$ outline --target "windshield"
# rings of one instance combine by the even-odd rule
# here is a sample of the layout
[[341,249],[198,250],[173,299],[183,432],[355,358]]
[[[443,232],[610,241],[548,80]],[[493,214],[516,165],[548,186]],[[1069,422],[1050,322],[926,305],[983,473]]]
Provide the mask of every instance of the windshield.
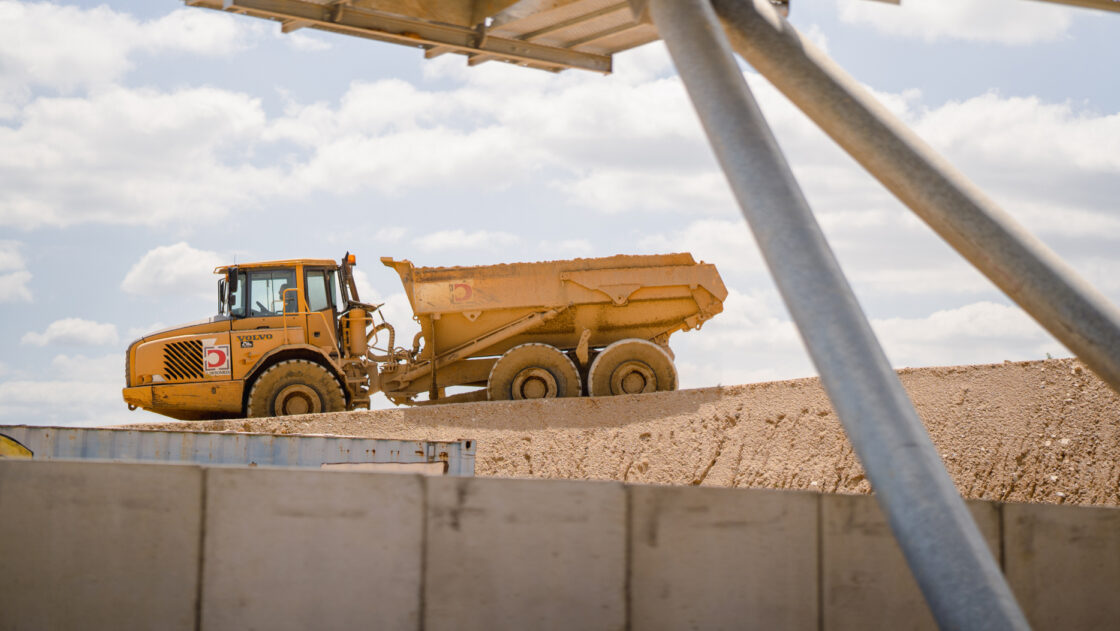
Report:
[[230,294],[229,302],[223,310],[223,314],[235,317],[257,317],[282,315],[285,311],[289,314],[297,313],[299,309],[295,291],[284,293],[286,289],[297,289],[295,271],[289,268],[279,270],[263,270],[243,271],[236,274],[237,279],[235,288]]
[[293,269],[284,270],[261,270],[249,272],[249,296],[248,300],[249,310],[249,315],[253,317],[282,315],[286,311],[291,314],[298,311],[295,292],[283,293],[289,289],[296,289],[295,274]]

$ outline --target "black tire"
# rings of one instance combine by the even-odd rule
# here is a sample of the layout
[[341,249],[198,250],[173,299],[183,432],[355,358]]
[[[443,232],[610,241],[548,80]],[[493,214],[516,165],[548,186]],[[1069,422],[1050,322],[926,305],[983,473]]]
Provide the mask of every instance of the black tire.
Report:
[[673,359],[665,349],[658,345],[643,339],[631,338],[612,343],[596,356],[591,365],[588,376],[588,395],[593,396],[603,396],[677,390],[678,378]]
[[341,411],[345,409],[345,395],[336,378],[322,365],[306,360],[298,359],[281,361],[265,370],[253,383],[248,397],[246,413],[247,417],[266,417]]
[[511,348],[495,363],[489,375],[487,389],[489,400],[513,400],[580,396],[582,387],[577,367],[567,356],[555,347],[538,343],[528,343]]

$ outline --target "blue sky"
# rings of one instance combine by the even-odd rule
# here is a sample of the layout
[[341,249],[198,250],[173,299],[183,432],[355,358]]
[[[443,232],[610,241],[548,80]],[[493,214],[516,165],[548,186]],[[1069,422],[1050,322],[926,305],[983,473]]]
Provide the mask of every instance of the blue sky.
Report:
[[[683,387],[698,387],[813,375],[813,371],[755,250],[661,43],[620,54],[610,77],[572,71],[556,75],[490,63],[471,69],[455,54],[425,62],[418,50],[307,30],[283,36],[277,24],[184,6],[169,0],[51,3],[0,0],[0,367],[0,423],[90,424],[150,420],[121,402],[124,347],[144,331],[210,316],[216,308],[214,265],[237,261],[358,254],[365,299],[387,302],[386,316],[408,328],[408,311],[396,274],[376,263],[379,256],[411,259],[419,265],[452,265],[684,250],[718,265],[731,292],[726,311],[700,331],[673,336]],[[1020,0],[905,0],[901,6],[854,0],[794,1],[791,20],[1011,213],[1115,302],[1120,296],[1120,82],[1108,68],[1120,55],[1120,16]],[[747,77],[895,366],[983,363],[1069,354],[945,246],[748,67]]]

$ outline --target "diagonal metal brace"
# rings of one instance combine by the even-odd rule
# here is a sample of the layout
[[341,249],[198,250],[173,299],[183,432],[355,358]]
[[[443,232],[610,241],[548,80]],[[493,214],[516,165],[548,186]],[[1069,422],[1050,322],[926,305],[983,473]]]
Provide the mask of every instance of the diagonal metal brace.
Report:
[[[1028,625],[996,563],[949,476],[895,372],[891,368],[742,75],[709,0],[647,0],[649,14],[666,43],[718,159],[849,438],[863,466],[935,619],[943,629],[1028,629]],[[771,19],[782,19],[768,3],[764,6]]]

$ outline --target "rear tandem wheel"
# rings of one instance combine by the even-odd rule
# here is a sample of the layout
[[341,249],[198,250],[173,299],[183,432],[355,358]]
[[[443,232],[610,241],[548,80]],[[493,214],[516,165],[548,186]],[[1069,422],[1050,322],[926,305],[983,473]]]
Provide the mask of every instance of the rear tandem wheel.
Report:
[[578,370],[572,360],[555,347],[539,343],[526,343],[508,350],[494,365],[489,375],[487,389],[489,400],[516,400],[580,396],[582,386]]
[[591,365],[588,376],[588,396],[603,396],[677,390],[677,374],[671,355],[662,347],[645,339],[629,338],[612,343],[596,356]]

